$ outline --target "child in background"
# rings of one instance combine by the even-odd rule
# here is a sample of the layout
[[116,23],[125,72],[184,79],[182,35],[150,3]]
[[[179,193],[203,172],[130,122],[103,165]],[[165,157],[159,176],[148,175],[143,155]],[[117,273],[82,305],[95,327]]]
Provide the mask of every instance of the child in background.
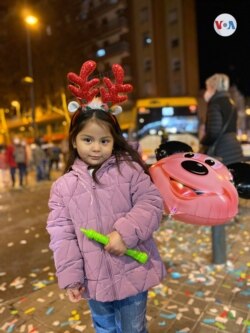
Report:
[[7,145],[6,150],[6,160],[10,173],[10,175],[12,183],[12,187],[15,188],[16,179],[16,175],[17,163],[16,164],[14,153],[15,149],[15,145],[18,141],[19,139],[16,138],[12,140],[11,144]]
[[[50,212],[46,228],[51,236],[50,247],[53,251],[59,286],[65,289],[71,302],[77,302],[84,298],[88,300],[96,332],[147,333],[146,314],[147,293],[148,289],[160,283],[165,275],[165,267],[159,255],[152,233],[159,228],[163,210],[162,200],[157,189],[153,183],[139,154],[124,138],[120,127],[110,105],[125,100],[127,96],[118,96],[119,92],[129,92],[133,87],[123,83],[123,69],[118,65],[112,65],[116,81],[115,85],[107,78],[103,79],[109,91],[92,87],[100,82],[97,78],[87,82],[87,76],[95,70],[96,65],[92,60],[83,64],[79,77],[73,73],[67,74],[70,80],[79,86],[69,85],[70,91],[84,104],[78,105],[75,101],[69,104],[69,111],[76,111],[72,117],[69,132],[69,157],[64,174],[52,186],[49,202]],[[80,228],[93,229],[108,236],[110,242],[104,247],[98,243],[88,239],[81,233]],[[149,261],[143,265],[124,254],[127,248],[135,248],[148,253]],[[101,99],[92,99],[101,92]],[[115,108],[115,112],[122,110],[120,106]]]
[[7,163],[6,148],[4,145],[0,145],[0,190],[2,189],[6,189],[8,185],[8,167]]
[[24,185],[24,181],[26,185],[27,167],[27,156],[25,143],[20,140],[19,140],[15,142],[14,156],[18,171],[19,171],[19,185],[21,189]]

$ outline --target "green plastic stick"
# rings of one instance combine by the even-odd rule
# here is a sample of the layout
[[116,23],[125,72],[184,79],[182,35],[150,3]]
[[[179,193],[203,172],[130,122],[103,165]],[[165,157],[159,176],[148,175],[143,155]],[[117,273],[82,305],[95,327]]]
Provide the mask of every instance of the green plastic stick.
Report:
[[[107,236],[97,232],[96,231],[92,229],[88,229],[80,228],[81,232],[89,239],[91,239],[104,245],[107,245],[109,241],[109,239]],[[124,253],[127,255],[131,257],[141,263],[144,264],[147,262],[148,258],[148,256],[146,252],[139,251],[132,249],[126,249],[128,250]]]

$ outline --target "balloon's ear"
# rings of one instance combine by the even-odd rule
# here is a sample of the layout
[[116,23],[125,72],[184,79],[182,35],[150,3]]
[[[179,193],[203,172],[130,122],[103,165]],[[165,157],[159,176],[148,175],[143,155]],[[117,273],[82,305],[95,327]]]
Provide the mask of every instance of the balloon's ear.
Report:
[[239,197],[247,199],[250,199],[250,164],[241,162],[237,163],[233,164],[227,165],[227,167],[230,171],[233,177],[235,187],[236,187]]
[[185,143],[178,141],[167,141],[163,143],[155,150],[155,152],[157,161],[158,161],[163,158],[171,155],[176,153],[187,152],[193,152],[193,148]]

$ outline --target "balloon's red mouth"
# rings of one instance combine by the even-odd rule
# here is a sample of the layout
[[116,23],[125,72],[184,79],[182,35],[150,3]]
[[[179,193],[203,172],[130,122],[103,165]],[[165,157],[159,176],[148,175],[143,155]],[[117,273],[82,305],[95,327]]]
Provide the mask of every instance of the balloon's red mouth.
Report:
[[183,198],[192,199],[204,194],[204,191],[198,189],[192,188],[170,177],[170,184],[173,191],[179,196]]

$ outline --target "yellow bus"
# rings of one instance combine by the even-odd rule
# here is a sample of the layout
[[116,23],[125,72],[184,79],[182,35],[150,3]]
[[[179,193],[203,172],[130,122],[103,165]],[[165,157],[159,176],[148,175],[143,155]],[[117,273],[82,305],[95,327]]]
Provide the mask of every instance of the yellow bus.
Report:
[[194,97],[158,97],[154,98],[146,98],[137,100],[135,107],[137,140],[139,140],[142,151],[143,159],[149,164],[155,163],[155,150],[163,140],[176,140],[184,142],[192,146],[193,150],[197,151],[199,147],[198,132],[199,123],[197,109],[198,111],[198,100]]

